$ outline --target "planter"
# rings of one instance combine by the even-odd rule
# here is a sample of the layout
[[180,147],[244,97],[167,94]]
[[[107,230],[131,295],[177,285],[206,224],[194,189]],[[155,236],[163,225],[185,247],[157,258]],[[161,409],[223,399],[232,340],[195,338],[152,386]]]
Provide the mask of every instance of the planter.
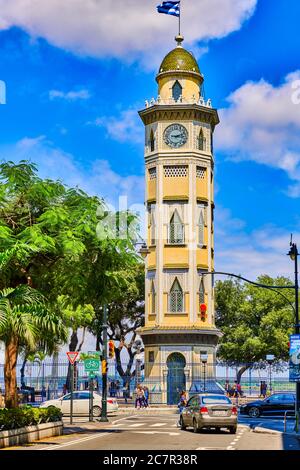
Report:
[[45,423],[38,425],[29,426],[17,429],[12,430],[0,431],[0,448],[25,444],[45,438],[49,437],[62,435],[63,431],[63,425],[62,421],[53,422]]

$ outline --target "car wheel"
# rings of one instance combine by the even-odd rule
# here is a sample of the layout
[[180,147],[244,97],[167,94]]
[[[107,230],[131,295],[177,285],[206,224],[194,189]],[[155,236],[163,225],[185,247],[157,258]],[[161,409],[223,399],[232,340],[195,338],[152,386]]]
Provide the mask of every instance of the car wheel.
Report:
[[100,417],[101,415],[101,408],[98,406],[93,406],[92,413],[93,411],[93,417]]
[[193,422],[193,429],[194,433],[199,433],[200,431],[200,430],[197,423],[196,419],[194,419]]
[[184,425],[184,421],[182,415],[180,418],[180,422],[179,420],[181,430],[186,430],[186,426]]
[[215,428],[216,432],[220,432],[221,428],[219,427],[217,427]]
[[251,407],[248,412],[248,415],[252,418],[258,418],[260,415],[260,410],[256,407]]
[[229,430],[230,434],[236,434],[237,430],[237,428],[235,427],[230,427]]

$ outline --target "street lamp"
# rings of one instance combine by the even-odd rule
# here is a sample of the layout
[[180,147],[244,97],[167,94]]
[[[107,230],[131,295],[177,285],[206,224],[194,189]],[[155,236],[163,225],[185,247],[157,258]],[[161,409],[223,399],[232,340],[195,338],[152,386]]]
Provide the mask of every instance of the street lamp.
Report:
[[107,345],[108,347],[107,334],[108,325],[107,322],[107,305],[103,305],[103,322],[102,326],[103,332],[103,340],[102,363],[102,404],[101,415],[100,422],[108,422],[107,413]]
[[145,260],[146,258],[150,252],[150,251],[145,242],[143,242],[141,247],[139,251],[140,254]]
[[206,364],[208,359],[208,355],[206,351],[200,351],[200,359],[203,365],[203,383],[204,381],[203,387],[203,391],[206,392]]
[[272,394],[272,364],[275,358],[275,356],[271,354],[267,355],[266,354],[266,359],[269,365],[270,365],[269,372],[269,386],[270,394]]
[[[294,286],[295,292],[295,333],[298,334],[300,333],[299,316],[299,294],[298,271],[298,258],[299,254],[296,243],[293,243],[291,236],[290,249],[288,254],[294,263],[295,275],[295,282]],[[300,383],[299,380],[296,384],[296,397],[295,410],[296,424],[295,429],[298,433],[299,420],[300,408]]]

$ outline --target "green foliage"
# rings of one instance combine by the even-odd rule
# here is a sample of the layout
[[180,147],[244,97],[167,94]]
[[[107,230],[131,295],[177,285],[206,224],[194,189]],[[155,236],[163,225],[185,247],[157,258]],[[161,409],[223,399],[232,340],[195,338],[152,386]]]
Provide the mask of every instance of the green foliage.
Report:
[[[274,354],[278,361],[288,359],[288,346],[289,336],[293,331],[295,319],[292,307],[294,293],[293,289],[280,290],[280,295],[270,289],[265,289],[235,281],[227,280],[223,282],[217,281],[215,290],[216,310],[216,324],[223,334],[218,351],[219,358],[229,362],[250,363],[264,361],[267,354]],[[272,278],[264,275],[259,277],[256,282],[267,285],[292,286],[290,279],[282,277]]]
[[47,343],[48,338],[50,343],[53,339],[64,341],[67,339],[66,329],[61,317],[51,310],[47,308],[44,297],[37,291],[26,285],[21,285],[15,288],[8,288],[0,291],[0,339],[7,345],[13,338],[17,340],[19,347],[25,347],[28,353],[36,351],[37,344]]
[[0,431],[16,429],[28,426],[41,424],[43,423],[60,421],[62,419],[62,415],[61,411],[57,408],[53,407],[37,409],[30,406],[20,406],[22,407],[11,409],[0,409]]

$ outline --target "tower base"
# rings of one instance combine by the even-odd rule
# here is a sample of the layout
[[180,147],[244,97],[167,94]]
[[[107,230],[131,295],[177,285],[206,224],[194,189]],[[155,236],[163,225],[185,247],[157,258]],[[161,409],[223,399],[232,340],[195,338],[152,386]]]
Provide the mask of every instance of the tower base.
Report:
[[[150,403],[160,403],[173,405],[179,402],[180,393],[184,390],[188,392],[188,396],[204,391],[209,392],[219,393],[223,391],[222,387],[218,385],[215,378],[216,374],[216,347],[221,334],[218,329],[178,328],[161,328],[144,328],[139,332],[143,340],[145,348],[145,383],[148,387],[150,392]],[[207,353],[207,363],[202,363],[200,357],[201,353]]]

